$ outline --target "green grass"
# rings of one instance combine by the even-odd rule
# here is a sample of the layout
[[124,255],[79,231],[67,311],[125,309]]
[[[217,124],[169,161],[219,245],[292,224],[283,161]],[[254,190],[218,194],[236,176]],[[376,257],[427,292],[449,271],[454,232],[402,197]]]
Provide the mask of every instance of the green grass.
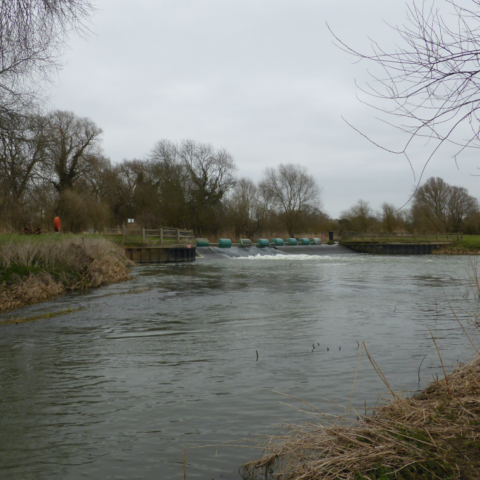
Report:
[[[0,245],[10,243],[18,244],[27,243],[37,243],[39,244],[44,243],[72,241],[74,239],[85,237],[85,235],[65,234],[50,234],[34,235],[12,234],[0,234]],[[102,237],[99,235],[88,235],[89,238]]]
[[457,241],[453,244],[454,249],[463,249],[471,251],[476,251],[480,250],[480,235],[464,235],[463,240]]

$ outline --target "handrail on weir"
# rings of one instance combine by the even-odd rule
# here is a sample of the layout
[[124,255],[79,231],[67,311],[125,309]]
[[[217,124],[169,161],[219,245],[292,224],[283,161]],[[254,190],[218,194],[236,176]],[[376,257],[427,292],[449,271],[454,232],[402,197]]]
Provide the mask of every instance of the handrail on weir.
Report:
[[174,239],[178,244],[183,243],[192,243],[194,239],[193,231],[189,230],[169,227],[160,227],[156,229],[136,228],[128,228],[124,226],[120,228],[110,229],[104,228],[104,235],[109,236],[123,236],[123,243],[127,237],[141,237],[144,244],[147,238],[159,238],[161,244],[167,239]]

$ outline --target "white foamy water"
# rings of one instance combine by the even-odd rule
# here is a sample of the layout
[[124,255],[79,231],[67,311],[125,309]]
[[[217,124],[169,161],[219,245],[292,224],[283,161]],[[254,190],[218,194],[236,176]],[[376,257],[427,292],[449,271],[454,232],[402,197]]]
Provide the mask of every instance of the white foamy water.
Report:
[[344,256],[340,255],[323,255],[319,256],[300,254],[290,254],[286,255],[282,254],[270,255],[265,255],[257,254],[257,255],[238,257],[231,257],[232,260],[239,261],[253,261],[276,262],[280,261],[299,262],[303,261],[314,262],[320,262],[318,263],[335,261],[342,262],[357,262],[366,261],[353,255],[348,255]]

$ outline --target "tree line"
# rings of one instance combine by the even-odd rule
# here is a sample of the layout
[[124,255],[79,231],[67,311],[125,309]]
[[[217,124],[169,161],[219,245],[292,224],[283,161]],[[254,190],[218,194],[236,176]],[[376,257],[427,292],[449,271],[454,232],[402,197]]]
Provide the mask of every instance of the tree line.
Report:
[[431,177],[418,187],[414,193],[410,208],[400,209],[387,202],[383,203],[379,211],[375,212],[366,200],[360,200],[349,209],[341,213],[338,224],[340,230],[348,231],[389,233],[403,231],[409,232],[434,233],[462,232],[468,234],[480,234],[480,209],[477,199],[469,194],[466,188],[450,185],[439,177]]
[[[0,0],[0,163],[0,230],[18,230],[26,225],[39,226],[51,225],[54,216],[60,216],[66,230],[75,232],[125,224],[129,217],[146,227],[171,226],[190,228],[198,235],[214,234],[230,229],[237,238],[284,231],[291,236],[300,233],[340,230],[392,232],[396,230],[479,233],[479,210],[477,200],[463,188],[449,185],[441,178],[430,178],[416,190],[410,208],[399,210],[392,204],[384,203],[376,213],[365,200],[360,200],[334,221],[321,208],[320,187],[303,166],[288,164],[266,169],[260,182],[237,177],[234,159],[226,150],[190,140],[177,143],[166,140],[159,141],[145,158],[124,161],[113,166],[101,149],[101,129],[91,120],[66,111],[42,112],[42,84],[60,65],[60,54],[71,31],[86,32],[86,25],[94,10],[91,0]],[[452,72],[442,73],[433,81],[441,85],[454,74],[463,79],[463,59],[471,57],[477,34],[466,22],[480,17],[452,1],[459,18],[465,20],[459,32],[450,30],[435,14],[432,31],[443,33],[430,44],[430,30],[425,30],[424,12],[414,7],[410,11],[414,34],[406,27],[399,30],[420,55],[411,57],[407,49],[395,54],[364,56],[343,45],[350,53],[401,71],[400,76],[388,75],[385,81],[387,97],[396,100],[410,99],[425,87],[427,99],[440,100],[440,107],[427,119],[420,118],[416,106],[404,112],[407,118],[417,120],[437,134],[441,143],[449,139],[436,131],[437,119],[447,112],[457,113],[467,105],[470,113],[462,118],[474,121],[479,99],[464,101],[469,88],[477,92],[475,77],[469,70],[465,89],[449,89],[445,97],[436,97],[430,90],[430,80],[425,85],[415,76],[424,67],[429,68],[432,50],[441,64],[450,65]],[[397,98],[395,84],[405,78],[410,82],[414,89]],[[448,50],[443,49],[446,40],[451,39],[460,56],[452,64]],[[417,136],[419,130],[415,126],[412,135]],[[479,139],[475,127],[473,140]],[[478,0],[471,0],[476,7]]]
[[191,140],[176,142],[160,140],[144,158],[129,160],[113,165],[103,153],[101,146],[101,130],[92,120],[75,116],[72,112],[54,111],[47,114],[30,114],[10,112],[7,123],[0,130],[0,212],[3,229],[19,230],[24,226],[51,225],[54,216],[60,216],[66,230],[76,232],[92,228],[98,231],[107,226],[122,226],[132,217],[139,224],[148,228],[171,226],[193,229],[197,235],[215,234],[229,229],[237,236],[253,236],[262,231],[286,231],[291,235],[306,229],[318,231],[321,223],[330,220],[320,209],[320,190],[315,180],[302,166],[290,164],[266,169],[262,180],[257,184],[249,179],[236,177],[237,167],[233,158],[225,149],[216,149],[211,145]]
[[75,232],[124,225],[131,218],[146,228],[170,226],[192,229],[196,235],[214,235],[228,231],[237,238],[258,236],[284,232],[292,237],[300,233],[318,233],[330,230],[367,232],[372,231],[392,232],[397,231],[479,233],[480,217],[478,202],[465,188],[450,185],[440,178],[430,178],[416,190],[410,208],[400,210],[385,201],[376,213],[365,200],[360,200],[337,219],[330,218],[321,208],[321,188],[304,167],[292,163],[265,169],[262,179],[256,183],[250,179],[237,177],[237,167],[231,154],[224,149],[216,149],[211,145],[191,140],[176,142],[165,140],[158,141],[144,158],[128,160],[113,165],[104,154],[101,145],[102,130],[91,120],[66,111],[54,111],[47,114],[30,114],[11,112],[5,117],[0,132],[0,216],[2,229],[19,231],[26,225],[33,227],[51,225],[55,216],[60,216],[65,230]]

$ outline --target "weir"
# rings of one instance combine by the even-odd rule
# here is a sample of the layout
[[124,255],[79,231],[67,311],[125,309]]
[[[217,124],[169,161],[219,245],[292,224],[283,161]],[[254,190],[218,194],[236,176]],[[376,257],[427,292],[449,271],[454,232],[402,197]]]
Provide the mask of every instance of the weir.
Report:
[[196,257],[196,247],[184,245],[156,245],[154,246],[124,247],[125,252],[125,256],[132,261],[136,263],[152,263],[175,262],[188,262],[195,261]]
[[254,256],[299,255],[319,256],[324,255],[340,255],[360,253],[390,255],[421,255],[430,254],[435,250],[451,243],[445,242],[414,244],[400,243],[396,244],[388,243],[381,244],[363,243],[354,243],[330,245],[326,244],[322,245],[274,245],[262,247],[255,245],[248,246],[244,241],[242,246],[233,246],[226,248],[223,244],[208,246],[166,245],[144,246],[133,247],[133,246],[124,247],[126,257],[136,263],[191,262],[195,260],[237,258]]
[[249,247],[242,247],[220,248],[215,246],[201,247],[197,247],[197,259],[217,259],[249,257],[260,255],[261,256],[292,255],[309,255],[313,256],[330,255],[337,255],[354,254],[353,251],[341,245],[332,245],[280,246],[258,247],[254,245]]

